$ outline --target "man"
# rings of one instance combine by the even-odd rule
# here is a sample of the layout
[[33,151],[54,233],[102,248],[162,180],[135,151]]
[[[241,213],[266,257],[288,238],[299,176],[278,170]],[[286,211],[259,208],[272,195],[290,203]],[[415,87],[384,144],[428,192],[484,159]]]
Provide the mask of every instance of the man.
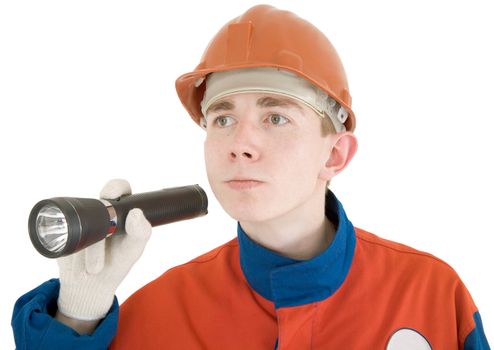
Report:
[[[227,213],[239,222],[237,238],[183,265],[173,268],[137,292],[122,305],[119,316],[114,292],[142,251],[152,230],[139,209],[131,211],[126,222],[126,235],[116,236],[59,261],[61,279],[47,282],[21,298],[14,309],[13,324],[18,348],[103,348],[124,349],[157,348],[186,349],[306,349],[488,349],[479,313],[463,283],[449,266],[431,255],[383,239],[353,226],[347,217],[342,205],[327,187],[329,182],[349,164],[357,149],[357,141],[353,131],[356,123],[343,67],[331,43],[314,26],[291,13],[268,6],[256,6],[225,25],[210,43],[196,69],[178,78],[176,85],[179,97],[192,118],[206,130],[205,153],[207,174],[212,190]],[[131,192],[127,182],[111,181],[100,194],[104,198],[115,198]]]

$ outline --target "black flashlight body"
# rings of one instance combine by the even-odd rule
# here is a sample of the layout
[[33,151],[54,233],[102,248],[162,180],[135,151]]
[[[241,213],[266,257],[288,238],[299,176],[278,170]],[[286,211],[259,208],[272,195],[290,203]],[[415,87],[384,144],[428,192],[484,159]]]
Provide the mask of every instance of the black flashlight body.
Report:
[[[206,215],[208,203],[207,196],[203,189],[198,184],[155,191],[123,196],[117,199],[99,199],[64,197],[58,197],[40,201],[32,209],[29,218],[29,235],[34,246],[40,254],[50,258],[55,258],[72,254],[113,234],[125,232],[125,222],[128,212],[135,207],[142,210],[146,218],[152,226],[156,226]],[[62,215],[67,232],[65,245],[61,248],[54,251],[41,242],[42,238],[39,233],[39,214],[42,209],[48,207],[56,208]]]

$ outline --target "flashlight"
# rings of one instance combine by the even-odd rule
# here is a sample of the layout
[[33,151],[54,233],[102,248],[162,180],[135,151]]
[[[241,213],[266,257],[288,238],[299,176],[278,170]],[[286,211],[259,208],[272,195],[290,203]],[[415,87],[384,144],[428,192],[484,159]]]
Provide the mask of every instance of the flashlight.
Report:
[[156,226],[206,215],[208,202],[206,192],[198,185],[170,188],[156,191],[123,196],[117,199],[112,200],[84,198],[60,197],[42,200],[33,207],[30,214],[28,224],[29,233],[32,243],[38,252],[48,258],[56,258],[72,254],[113,234],[124,232],[125,222],[128,212],[134,208],[140,208],[152,226]]

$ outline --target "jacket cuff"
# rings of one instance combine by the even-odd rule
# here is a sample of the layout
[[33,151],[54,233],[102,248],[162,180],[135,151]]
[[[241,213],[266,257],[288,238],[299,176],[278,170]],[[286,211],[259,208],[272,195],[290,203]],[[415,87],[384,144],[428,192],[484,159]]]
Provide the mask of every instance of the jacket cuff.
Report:
[[58,279],[51,279],[32,290],[19,298],[15,304],[13,312],[11,324],[13,328],[15,342],[17,350],[32,349],[107,349],[116,333],[118,321],[119,306],[117,298],[114,297],[113,303],[105,318],[101,320],[97,327],[91,335],[80,335],[76,331],[60,322],[54,318],[57,308],[57,300],[60,288],[60,284]]

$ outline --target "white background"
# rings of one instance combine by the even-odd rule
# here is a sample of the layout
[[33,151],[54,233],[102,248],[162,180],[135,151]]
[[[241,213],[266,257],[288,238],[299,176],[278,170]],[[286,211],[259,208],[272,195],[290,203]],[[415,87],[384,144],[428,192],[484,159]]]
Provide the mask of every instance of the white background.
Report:
[[[209,189],[203,165],[203,131],[191,121],[176,96],[173,83],[180,74],[193,70],[208,42],[221,26],[256,3],[211,0],[202,2],[182,1],[2,1],[0,7],[0,185],[2,190],[0,214],[1,256],[0,349],[14,348],[9,319],[17,297],[57,274],[57,262],[41,257],[30,244],[26,223],[31,207],[41,199],[59,196],[95,197],[109,178],[128,178],[136,193],[197,182],[209,193],[210,213],[204,218],[156,228],[144,254],[117,292],[120,301],[168,268],[184,262],[236,236],[236,223],[224,214]],[[494,342],[493,227],[493,94],[494,90],[493,13],[491,1],[305,1],[271,1],[273,5],[292,11],[314,23],[330,38],[345,64],[357,119],[358,153],[349,167],[332,184],[354,225],[436,255],[454,267],[468,287],[482,315],[487,336]]]

